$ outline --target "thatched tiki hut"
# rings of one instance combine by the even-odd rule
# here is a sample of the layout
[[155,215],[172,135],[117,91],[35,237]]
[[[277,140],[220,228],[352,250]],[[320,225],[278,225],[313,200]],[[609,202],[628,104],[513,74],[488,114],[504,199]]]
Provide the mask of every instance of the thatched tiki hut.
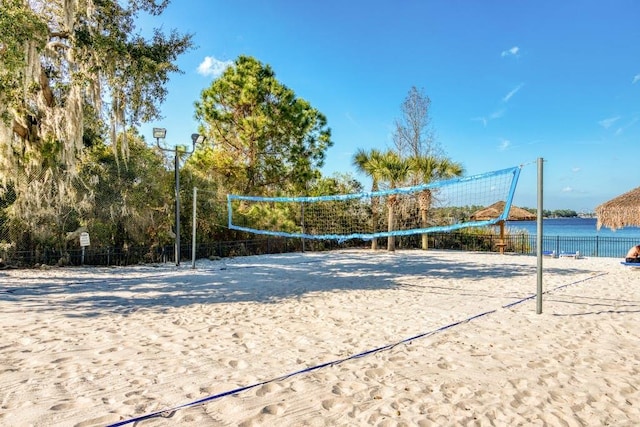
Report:
[[597,231],[603,226],[614,230],[629,226],[640,227],[640,186],[604,203],[596,207],[595,211],[597,218]]
[[[499,201],[485,208],[477,211],[471,215],[471,219],[477,221],[483,221],[495,219],[501,215],[505,208],[506,201]],[[536,220],[537,216],[534,214],[524,209],[511,205],[508,215],[507,220],[512,221],[517,221]],[[504,221],[499,221],[498,224],[500,227],[500,239],[496,246],[498,246],[501,254],[504,254],[504,249],[506,245],[504,239],[504,228],[505,224]]]

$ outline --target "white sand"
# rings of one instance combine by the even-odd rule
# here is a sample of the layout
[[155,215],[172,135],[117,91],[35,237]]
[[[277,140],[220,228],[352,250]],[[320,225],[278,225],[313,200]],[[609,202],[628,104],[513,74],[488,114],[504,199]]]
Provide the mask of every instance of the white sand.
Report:
[[[191,402],[394,343],[428,332],[435,332],[379,352],[265,384],[177,411],[170,417],[141,421],[138,426],[386,426],[495,425],[640,426],[640,270],[621,266],[616,258],[545,258],[543,314],[537,315],[535,297],[505,309],[506,305],[536,295],[536,257],[441,251],[378,251],[356,250],[325,253],[285,254],[199,262],[195,271],[188,264],[111,268],[77,268],[3,271],[0,275],[0,426],[80,426],[109,425]],[[445,327],[483,313],[488,313],[473,320]]]

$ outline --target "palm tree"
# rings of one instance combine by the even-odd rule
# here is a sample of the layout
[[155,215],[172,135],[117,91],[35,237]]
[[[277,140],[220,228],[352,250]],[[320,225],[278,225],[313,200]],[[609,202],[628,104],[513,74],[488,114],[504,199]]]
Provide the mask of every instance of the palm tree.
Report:
[[[407,160],[400,157],[395,151],[389,150],[384,154],[380,160],[380,178],[386,182],[391,190],[406,181],[411,171],[410,164]],[[395,227],[396,217],[395,213],[398,202],[397,195],[392,194],[387,197],[388,217],[388,231],[391,232],[395,231]],[[387,251],[395,251],[395,236],[389,235],[387,243]]]
[[[381,159],[383,156],[382,152],[376,149],[372,149],[369,151],[360,148],[354,155],[352,163],[358,171],[369,176],[372,180],[371,192],[375,192],[379,190],[380,172],[381,171],[380,164]],[[378,220],[379,207],[377,198],[373,197],[371,198],[372,220],[372,232],[375,233]],[[377,238],[372,238],[371,250],[377,250]]]
[[[446,179],[460,176],[464,173],[464,169],[461,164],[454,162],[447,158],[432,156],[414,156],[409,159],[411,171],[416,184],[426,184],[441,179]],[[421,228],[427,228],[428,212],[432,203],[432,194],[430,189],[425,189],[419,193],[418,200],[421,217]],[[428,237],[426,233],[422,233],[422,250],[428,249]]]

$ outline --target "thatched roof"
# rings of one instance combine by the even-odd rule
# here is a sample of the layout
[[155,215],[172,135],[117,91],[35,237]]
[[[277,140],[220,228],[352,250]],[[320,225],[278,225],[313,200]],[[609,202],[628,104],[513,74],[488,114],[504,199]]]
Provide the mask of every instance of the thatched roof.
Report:
[[640,227],[640,186],[604,203],[596,207],[595,211],[597,218],[597,227],[598,231],[603,226],[607,227],[614,230],[628,226]]
[[[471,215],[471,219],[479,221],[495,219],[503,212],[506,204],[504,201],[499,201],[486,208],[476,211]],[[524,209],[511,205],[511,206],[507,220],[511,221],[526,220],[534,220],[538,217],[536,215]]]

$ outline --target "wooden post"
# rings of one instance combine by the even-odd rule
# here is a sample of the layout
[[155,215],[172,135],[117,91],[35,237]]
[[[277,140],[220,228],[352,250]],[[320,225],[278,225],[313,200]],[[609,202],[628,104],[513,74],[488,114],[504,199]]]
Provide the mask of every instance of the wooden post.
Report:
[[498,246],[500,252],[503,256],[505,250],[506,244],[504,238],[504,221],[500,221],[499,223],[500,229],[500,237],[498,242],[496,246]]

